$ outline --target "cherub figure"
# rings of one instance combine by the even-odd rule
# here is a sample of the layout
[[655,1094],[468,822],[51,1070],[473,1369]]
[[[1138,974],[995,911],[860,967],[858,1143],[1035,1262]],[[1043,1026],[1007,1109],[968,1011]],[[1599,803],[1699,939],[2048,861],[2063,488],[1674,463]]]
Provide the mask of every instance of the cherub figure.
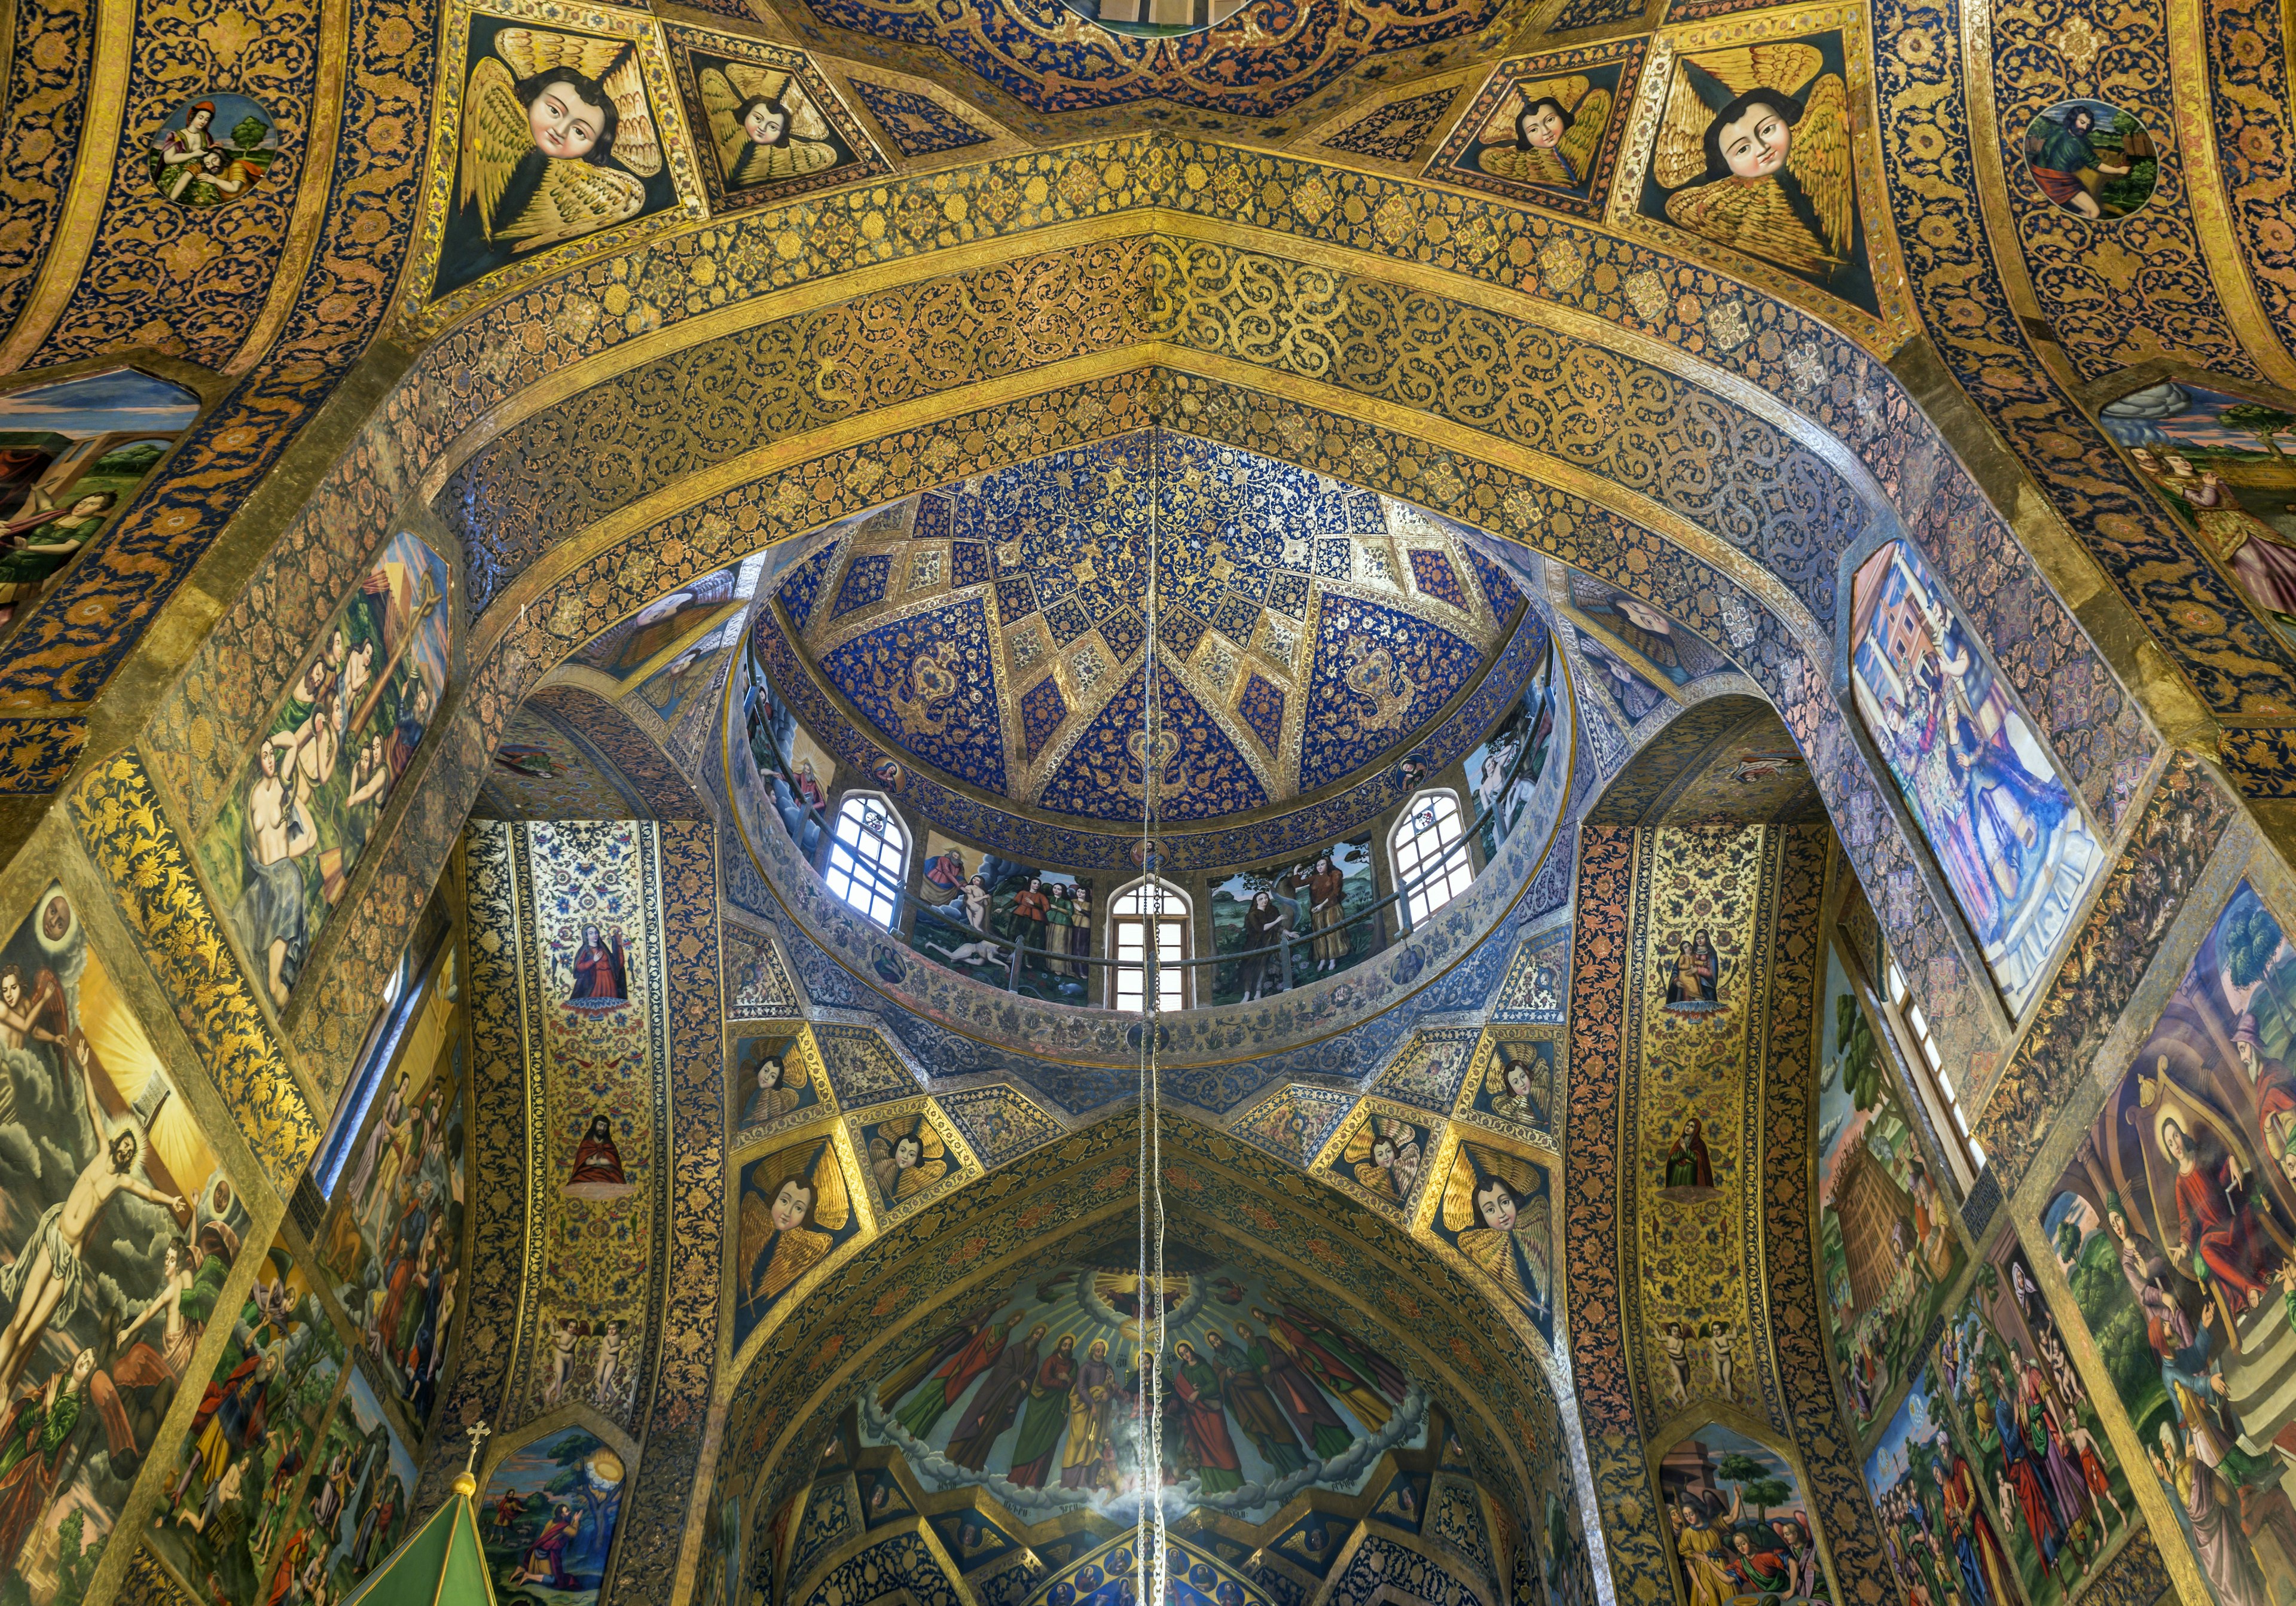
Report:
[[902,1203],[939,1181],[950,1170],[946,1148],[938,1130],[921,1115],[891,1120],[880,1127],[868,1143],[870,1164],[887,1207]]
[[1818,280],[1848,263],[1854,210],[1847,86],[1841,74],[1824,71],[1820,49],[1805,42],[1758,45],[1685,56],[1677,65],[1657,142],[1652,176],[1670,192],[1664,205],[1668,219],[1693,233]]
[[740,189],[818,172],[835,164],[839,154],[827,120],[791,73],[751,65],[729,62],[700,70],[697,83],[720,170],[727,187]]
[[491,53],[470,70],[463,111],[458,206],[476,201],[485,239],[524,252],[636,217],[647,202],[643,179],[661,172],[664,156],[648,105],[635,43],[512,27],[496,35]]
[[1504,100],[1480,134],[1476,166],[1492,176],[1552,187],[1579,189],[1587,184],[1611,119],[1614,100],[1610,90],[1594,88],[1585,75],[1516,86],[1514,94]]

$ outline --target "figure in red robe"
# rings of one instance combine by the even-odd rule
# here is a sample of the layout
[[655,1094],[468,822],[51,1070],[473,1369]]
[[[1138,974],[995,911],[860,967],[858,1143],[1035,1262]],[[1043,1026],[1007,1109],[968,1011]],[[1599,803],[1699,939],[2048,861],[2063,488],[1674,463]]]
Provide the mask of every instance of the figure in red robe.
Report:
[[[920,1440],[929,1437],[943,1414],[1003,1353],[1009,1333],[1024,1314],[1016,1310],[1001,1323],[986,1321],[995,1307],[989,1306],[969,1319],[967,1323],[946,1335],[928,1362],[929,1373],[908,1401],[896,1413],[895,1420]],[[880,1404],[889,1404],[906,1390],[896,1390]]]
[[1243,1487],[1240,1460],[1226,1422],[1226,1402],[1219,1372],[1201,1356],[1191,1342],[1183,1339],[1176,1345],[1170,1409],[1194,1454],[1201,1492],[1209,1495]]
[[2213,1281],[2239,1310],[2251,1307],[2263,1299],[2275,1252],[2250,1207],[2231,1198],[2229,1159],[2204,1166],[2195,1144],[2175,1116],[2163,1116],[2159,1127],[2163,1151],[2177,1167],[2176,1192],[2180,1234],[2176,1258],[2203,1282]]
[[626,1003],[627,995],[624,941],[618,929],[609,941],[603,940],[598,926],[585,925],[582,943],[572,962],[574,982],[569,1000],[570,1004],[596,1005]]
[[613,1137],[610,1118],[603,1113],[594,1116],[577,1150],[569,1180],[570,1184],[598,1184],[619,1186],[626,1184],[624,1164]]

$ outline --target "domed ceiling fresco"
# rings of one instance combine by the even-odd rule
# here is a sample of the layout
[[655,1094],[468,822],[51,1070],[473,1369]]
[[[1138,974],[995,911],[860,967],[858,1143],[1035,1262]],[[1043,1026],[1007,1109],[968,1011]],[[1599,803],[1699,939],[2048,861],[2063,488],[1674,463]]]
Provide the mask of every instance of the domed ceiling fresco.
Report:
[[[1247,452],[1163,432],[1144,432],[1087,449],[1061,454],[903,501],[846,527],[774,586],[756,624],[760,660],[816,728],[865,733],[884,750],[861,766],[946,820],[912,781],[921,775],[977,807],[1025,813],[1077,827],[1138,825],[1152,767],[1158,820],[1179,829],[1372,787],[1361,807],[1335,803],[1332,828],[1400,796],[1399,760],[1439,768],[1480,736],[1545,655],[1546,625],[1465,529],[1391,499]],[[1152,738],[1144,719],[1152,685],[1158,716]],[[1148,619],[1152,588],[1156,618],[1152,676]]]

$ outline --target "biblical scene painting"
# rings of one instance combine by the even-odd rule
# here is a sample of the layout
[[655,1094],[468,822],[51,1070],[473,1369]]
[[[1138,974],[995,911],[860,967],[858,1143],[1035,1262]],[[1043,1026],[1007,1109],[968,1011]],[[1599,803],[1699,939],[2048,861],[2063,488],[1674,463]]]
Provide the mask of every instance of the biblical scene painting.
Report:
[[1702,48],[1703,40],[1726,29],[1703,29],[1682,39],[1663,93],[1652,161],[1639,196],[1639,214],[1774,269],[1877,317],[1881,313],[1860,217],[1845,38],[1839,29],[1745,44],[1735,30],[1726,48]]
[[1636,40],[1619,45],[1599,46],[1559,57],[1505,64],[1474,101],[1430,164],[1429,176],[1538,205],[1555,206],[1583,216],[1595,215],[1626,122],[1644,41]]
[[760,1135],[801,1122],[820,1112],[826,1091],[824,1076],[814,1069],[811,1055],[801,1035],[780,1031],[766,1035],[736,1037],[730,1045],[728,1084],[736,1131],[744,1135]]
[[1659,1486],[1686,1598],[1697,1606],[1765,1601],[1827,1602],[1836,1599],[1819,1554],[1815,1524],[1798,1477],[1780,1452],[1717,1422],[1675,1444],[1658,1462]]
[[738,583],[742,570],[737,566],[712,572],[652,602],[629,618],[608,629],[576,651],[574,660],[622,682],[638,674],[660,653],[706,623],[736,606],[742,599]]
[[449,156],[455,174],[432,294],[443,294],[551,247],[675,208],[679,201],[665,154],[663,113],[648,86],[648,55],[657,75],[663,66],[649,34],[635,27],[626,36],[604,37],[473,12],[469,19],[458,119]]
[[691,123],[701,136],[703,176],[716,209],[758,205],[831,185],[854,183],[890,171],[832,88],[801,52],[767,43],[673,27],[668,35],[681,89],[686,98]]
[[1819,1233],[1833,1359],[1856,1430],[1862,1435],[1880,1420],[1907,1378],[1914,1355],[1966,1262],[1967,1255],[1886,1063],[1886,1055],[1837,955],[1829,948],[1819,1053]]
[[209,209],[241,199],[260,187],[282,153],[275,121],[263,104],[235,93],[208,91],[175,107],[152,137],[144,157],[147,173],[156,189],[175,203],[192,210]]
[[115,517],[200,411],[200,400],[191,391],[137,370],[124,368],[0,394],[0,626],[4,626],[38,597],[53,578]]
[[234,1187],[86,933],[70,895],[51,882],[0,949],[0,1297],[9,1313],[0,1333],[0,1576],[22,1579],[31,1606],[81,1599],[141,1467],[165,1454],[156,1443],[161,1423],[180,1391],[207,1387],[186,1372],[209,1321],[232,1319],[215,1308],[250,1224]]
[[747,639],[732,671],[736,682],[730,699],[742,713],[732,752],[732,792],[745,830],[761,832],[769,819],[776,819],[800,853],[810,860],[824,841],[827,829],[823,815],[836,774],[835,762],[796,721],[793,713],[775,691],[757,661],[753,637]]
[[1898,540],[1872,555],[1855,576],[1850,664],[1856,702],[1979,944],[2013,1015],[2021,1012],[2052,971],[2052,959],[2105,860],[2080,807],[2057,773],[2046,750],[1919,553]]
[[1548,1166],[1521,1149],[1469,1139],[1456,1146],[1432,1221],[1436,1233],[1494,1283],[1508,1300],[1526,1315],[1543,1337],[1552,1342],[1555,1291],[1554,1194]]
[[913,947],[948,967],[1001,988],[1014,978],[1013,959],[1018,955],[1017,992],[1025,996],[1081,1005],[1099,990],[1101,979],[1084,961],[1093,956],[1101,918],[1091,881],[1067,873],[1038,869],[964,845],[937,832],[929,832],[917,896],[925,906],[916,910],[908,939]]
[[602,1590],[618,1528],[627,1470],[620,1453],[586,1428],[570,1427],[521,1446],[495,1465],[475,1509],[497,1606],[594,1606]]
[[735,1250],[732,1274],[733,1346],[735,1350],[800,1280],[825,1260],[834,1248],[858,1233],[860,1225],[832,1132],[820,1129],[775,1152],[741,1164],[737,1192]]
[[468,1163],[464,1046],[442,989],[435,989],[417,1019],[443,1015],[442,1030],[417,1037],[379,1091],[334,1185],[318,1253],[333,1293],[417,1432],[427,1426],[450,1348],[455,1313],[466,1298],[459,1275],[466,1213]]
[[1578,619],[1620,648],[1667,684],[1680,687],[1734,667],[1722,652],[1662,611],[1629,594],[1574,573],[1570,578],[1571,608]]
[[1485,863],[1520,829],[1545,830],[1560,806],[1570,767],[1572,712],[1559,688],[1563,683],[1559,652],[1551,641],[1537,672],[1531,677],[1520,703],[1466,758],[1464,770],[1472,793],[1464,807],[1470,818],[1481,818],[1480,842]]
[[740,619],[731,618],[719,629],[705,631],[640,684],[636,695],[667,725],[676,725],[682,714],[701,702],[709,701],[725,665],[725,652],[740,629]]
[[[2236,889],[2060,1181],[2041,1223],[2119,1402],[2184,1523],[2219,1601],[2260,1606],[2296,1587],[2296,1518],[2278,1484],[2285,1450],[2296,1446],[2296,1413],[2275,1382],[2284,1355],[2295,1352],[2296,1091],[2287,1062],[2296,1034],[2296,966],[2280,922],[2245,882]],[[2059,1340],[2041,1346],[2046,1365]]]
[[1206,1003],[1222,1004],[1261,999],[1349,968],[1383,947],[1385,916],[1346,923],[1378,901],[1372,838],[1369,834],[1324,848],[1308,859],[1230,874],[1208,883],[1213,950],[1234,960],[1207,969],[1210,979]]
[[347,1369],[347,1386],[315,1449],[287,1545],[270,1569],[273,1606],[320,1606],[342,1599],[400,1544],[412,1519],[417,1470],[357,1364]]
[[2102,424],[2245,594],[2250,602],[2285,639],[2296,643],[2296,408],[2268,405],[2184,382],[2164,381],[2123,397],[2101,409]]
[[[1160,1366],[1164,1405],[1162,1484],[1201,1506],[1256,1522],[1309,1487],[1360,1495],[1385,1450],[1424,1446],[1429,1432],[1426,1395],[1400,1368],[1337,1321],[1327,1296],[1250,1274],[1173,1242],[1166,1248],[1165,1275],[1142,1285],[1134,1241],[1126,1237],[1078,1263],[1025,1272],[1001,1295],[991,1290],[950,1317],[925,1348],[862,1394],[858,1417],[864,1443],[894,1446],[930,1493],[979,1485],[1025,1522],[1087,1509],[1125,1522],[1137,1504],[1137,1404],[1147,1368]],[[1166,1333],[1160,1356],[1153,1346],[1159,1313]]]
[[168,1468],[151,1532],[152,1545],[180,1577],[206,1585],[201,1593],[230,1606],[259,1606],[285,1598],[301,1578],[324,1577],[324,1553],[295,1521],[300,1495],[344,1369],[347,1348],[324,1310],[307,1269],[283,1237],[274,1240],[236,1315],[215,1309],[218,1288],[203,1291],[208,1319],[232,1322],[232,1336],[199,1400],[182,1444]]
[[302,668],[198,848],[202,866],[250,965],[252,979],[275,1006],[284,1008],[310,950],[343,894],[375,825],[445,700],[450,658],[451,577],[446,561],[410,534],[388,541],[320,637],[320,650]]
[[1958,1601],[1972,1606],[2021,1606],[2022,1598],[1980,1480],[1981,1471],[1966,1446],[1956,1440],[1936,1400],[1942,1383],[1933,1364],[1917,1377],[1865,1463],[1864,1473],[1882,1527],[1891,1572],[1908,1606]]
[[2046,108],[2029,124],[2022,145],[2027,171],[2044,196],[2056,207],[2090,220],[2120,218],[2142,209],[2152,196],[2158,176],[2158,148],[2139,118],[2111,102],[2078,99]]
[[2031,1606],[2052,1606],[2082,1594],[2126,1536],[2136,1509],[2128,1478],[2015,1236],[2010,1233],[1980,1262],[1969,1292],[1951,1312],[1923,1374],[1924,1413],[1945,1424],[1957,1459],[1965,1459],[1998,1551],[1980,1542],[1975,1561],[1995,1598],[2011,1599],[1996,1576],[2003,1563]]

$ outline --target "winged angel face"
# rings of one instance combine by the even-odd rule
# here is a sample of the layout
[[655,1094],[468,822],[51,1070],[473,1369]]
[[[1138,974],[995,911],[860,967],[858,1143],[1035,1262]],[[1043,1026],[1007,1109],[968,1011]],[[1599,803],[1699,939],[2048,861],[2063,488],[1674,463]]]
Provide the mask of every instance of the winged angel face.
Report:
[[1841,74],[1824,71],[1821,50],[1807,43],[1777,43],[1686,55],[1677,64],[1657,143],[1652,174],[1669,193],[1664,209],[1669,221],[1707,238],[1822,281],[1849,261],[1853,210],[1848,94]]
[[1610,122],[1613,102],[1610,89],[1595,87],[1584,75],[1521,85],[1500,104],[1480,134],[1477,166],[1493,176],[1554,187],[1578,188],[1586,185]]
[[635,43],[512,27],[496,35],[492,48],[471,70],[465,96],[458,206],[476,202],[485,238],[521,251],[537,249],[628,220],[645,209],[644,179],[662,171],[663,154],[647,101]]
[[809,176],[834,164],[840,159],[828,122],[791,73],[750,64],[729,62],[701,69],[696,80],[722,174],[728,188],[742,189],[783,179]]

